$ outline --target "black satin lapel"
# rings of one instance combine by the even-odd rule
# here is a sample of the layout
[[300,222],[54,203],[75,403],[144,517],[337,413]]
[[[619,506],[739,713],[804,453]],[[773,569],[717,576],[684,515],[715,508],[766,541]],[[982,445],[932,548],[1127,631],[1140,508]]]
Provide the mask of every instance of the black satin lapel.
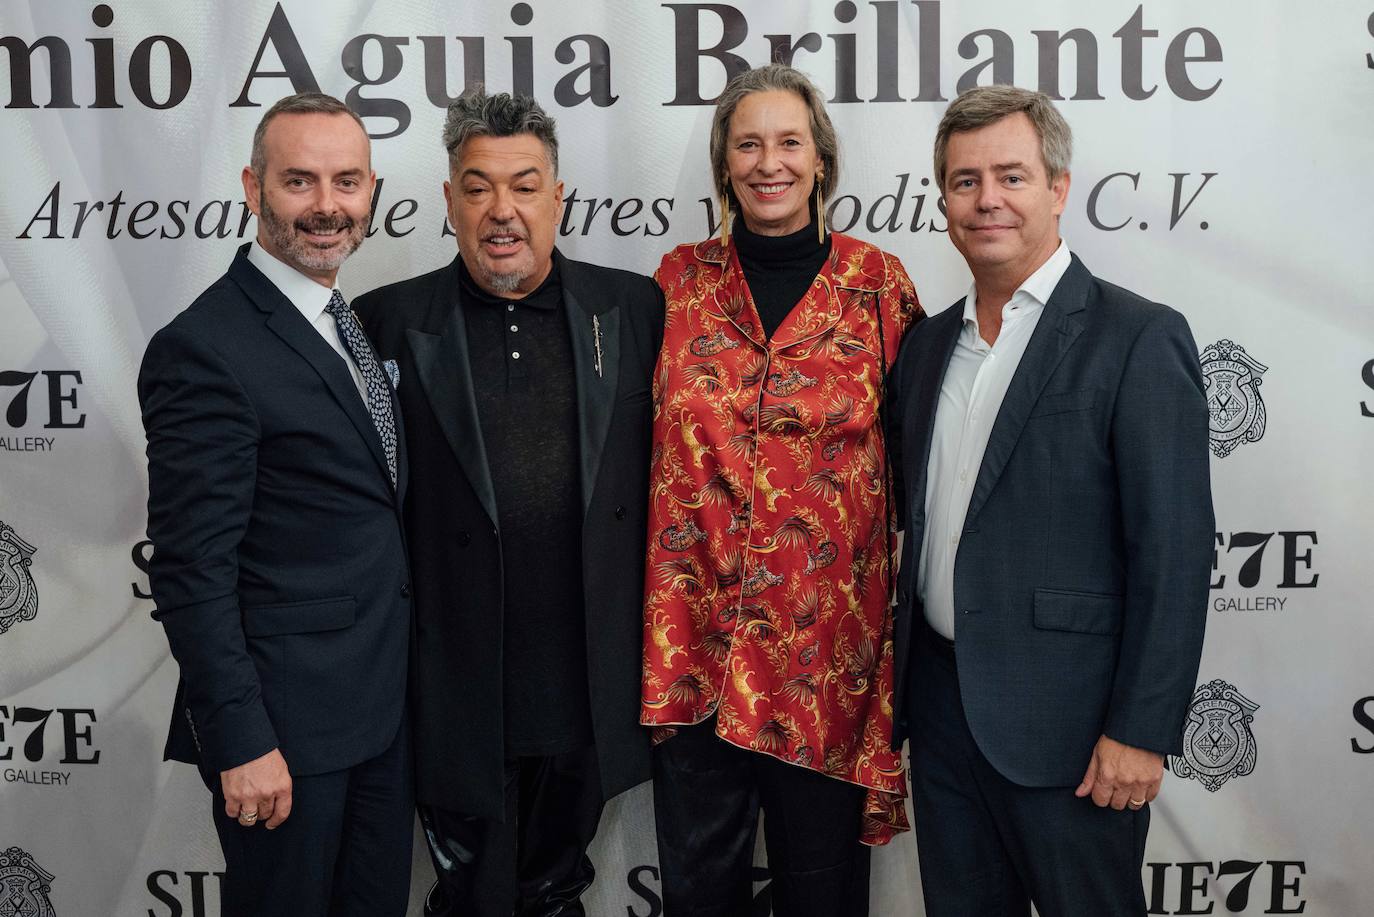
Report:
[[464,316],[461,306],[455,305],[439,336],[412,329],[407,330],[407,338],[422,388],[434,415],[462,469],[493,524],[498,520],[494,486],[486,456],[469,360]]
[[308,323],[302,314],[283,297],[285,308],[275,308],[267,318],[267,325],[310,364],[325,382],[328,389],[363,438],[389,483],[390,479],[384,449],[374,423],[343,357],[331,348],[318,331]]
[[582,498],[585,513],[590,506],[609,429],[614,411],[618,387],[620,356],[620,315],[617,308],[594,314],[584,309],[569,285],[564,283],[565,310],[569,326],[574,365],[578,411]]
[[1071,288],[1067,292],[1063,281],[1047,304],[1009,386],[992,429],[966,516],[966,524],[972,524],[994,488],[1012,454],[1039,395],[1082,330],[1081,312],[1087,288],[1085,284],[1080,288],[1069,273],[1064,279]]
[[[919,452],[913,454],[912,458],[919,456],[913,470],[917,473],[908,489],[909,520],[906,538],[923,538],[927,472],[941,385],[963,325],[961,318],[953,321],[946,319],[947,327],[941,327],[932,345],[926,366],[918,370],[920,374],[919,386],[915,396],[907,404],[903,427],[913,431],[912,441],[919,444]],[[962,316],[963,300],[927,322],[940,322],[947,312],[951,318]],[[907,458],[907,468],[912,468],[912,460]]]

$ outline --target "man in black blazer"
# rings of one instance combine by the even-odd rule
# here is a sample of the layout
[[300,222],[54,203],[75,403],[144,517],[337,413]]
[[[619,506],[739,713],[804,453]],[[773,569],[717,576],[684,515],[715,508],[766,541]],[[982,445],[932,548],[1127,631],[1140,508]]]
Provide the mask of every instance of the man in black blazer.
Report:
[[439,881],[425,902],[428,915],[582,915],[580,897],[594,875],[586,854],[606,799],[648,777],[648,735],[638,724],[650,413],[649,385],[661,335],[663,308],[657,289],[647,277],[569,260],[553,248],[562,204],[554,124],[532,98],[467,93],[449,107],[444,134],[450,169],[444,192],[461,254],[445,268],[362,296],[357,307],[382,356],[397,360],[413,480],[405,509],[416,584],[412,678],[418,803]]
[[1047,97],[1009,86],[970,89],[951,104],[937,132],[935,164],[949,215],[949,234],[974,274],[969,296],[909,334],[894,371],[893,437],[906,487],[900,510],[905,530],[896,633],[896,743],[910,735],[914,811],[927,915],[1027,915],[1032,901],[1043,917],[1106,917],[1146,913],[1140,874],[1151,801],[1159,791],[1164,755],[1177,752],[1201,653],[1213,532],[1204,387],[1193,339],[1182,315],[1094,277],[1060,240],[1058,226],[1069,187],[1070,131]]
[[149,535],[155,546],[150,575],[153,598],[181,672],[166,757],[197,764],[214,796],[214,819],[225,858],[221,911],[227,917],[403,916],[407,907],[413,810],[405,693],[410,625],[409,583],[400,509],[407,469],[392,387],[334,284],[340,263],[364,240],[373,186],[368,138],[359,118],[333,97],[311,93],[284,98],[263,116],[243,178],[246,200],[260,221],[256,240],[242,248],[226,273],[149,342],[138,382],[148,443]]

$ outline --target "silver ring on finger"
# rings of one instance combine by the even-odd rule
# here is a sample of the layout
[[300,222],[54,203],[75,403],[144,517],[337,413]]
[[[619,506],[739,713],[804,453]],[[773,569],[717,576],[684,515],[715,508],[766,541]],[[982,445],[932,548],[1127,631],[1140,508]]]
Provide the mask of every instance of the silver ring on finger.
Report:
[[1146,801],[1145,799],[1129,799],[1127,805],[1133,810],[1138,810],[1142,808]]
[[260,814],[256,811],[241,811],[238,816],[239,823],[244,826],[250,826],[256,823]]

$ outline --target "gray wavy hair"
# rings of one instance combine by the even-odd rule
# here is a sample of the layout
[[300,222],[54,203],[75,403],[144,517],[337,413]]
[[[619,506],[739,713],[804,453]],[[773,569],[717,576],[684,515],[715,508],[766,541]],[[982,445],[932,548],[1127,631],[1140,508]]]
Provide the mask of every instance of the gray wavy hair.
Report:
[[448,106],[442,137],[443,144],[449,155],[451,170],[456,170],[462,145],[470,138],[480,136],[504,137],[531,134],[544,144],[554,177],[558,175],[558,145],[555,122],[531,96],[501,92],[490,96],[480,87],[465,92]]
[[710,133],[710,161],[714,186],[718,194],[726,194],[730,191],[726,158],[731,118],[741,101],[752,93],[778,90],[795,93],[805,102],[809,111],[811,132],[824,170],[824,177],[818,182],[825,198],[830,200],[838,183],[840,164],[839,144],[837,134],[825,108],[822,94],[804,73],[790,66],[774,63],[741,72],[730,80],[717,100]]
[[951,135],[980,129],[1011,115],[1022,112],[1028,116],[1040,139],[1042,159],[1046,168],[1048,181],[1052,182],[1069,171],[1072,152],[1072,132],[1067,122],[1044,93],[1003,85],[973,87],[961,94],[949,105],[938,126],[934,146],[934,171],[940,187],[944,187],[947,164],[947,149]]

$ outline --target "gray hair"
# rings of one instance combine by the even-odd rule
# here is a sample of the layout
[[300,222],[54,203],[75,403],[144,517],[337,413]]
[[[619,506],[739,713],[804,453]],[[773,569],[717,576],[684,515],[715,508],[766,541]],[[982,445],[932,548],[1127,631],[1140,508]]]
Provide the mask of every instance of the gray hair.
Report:
[[823,178],[817,181],[826,199],[832,198],[839,176],[839,144],[837,134],[825,108],[822,94],[804,73],[787,65],[774,63],[743,71],[730,80],[717,100],[711,126],[709,151],[713,182],[717,193],[723,195],[730,191],[726,158],[731,119],[740,102],[751,93],[777,90],[794,93],[804,101],[810,113],[810,128],[824,172]]
[[360,117],[337,98],[320,92],[305,92],[287,96],[279,100],[266,111],[257,126],[253,138],[250,165],[251,171],[261,184],[266,168],[265,137],[269,123],[280,114],[345,114],[352,118],[367,137],[367,130]]
[[940,187],[944,187],[948,143],[953,134],[978,130],[1016,113],[1026,113],[1040,140],[1041,156],[1051,183],[1069,171],[1072,152],[1072,131],[1046,94],[1007,85],[975,86],[959,95],[948,107],[937,129],[934,147],[934,171]]
[[480,87],[465,92],[456,100],[449,104],[442,136],[443,144],[449,155],[451,169],[457,167],[461,147],[469,138],[480,136],[504,137],[530,134],[544,144],[554,177],[558,175],[558,145],[555,122],[532,97],[521,94],[499,93],[490,96]]

